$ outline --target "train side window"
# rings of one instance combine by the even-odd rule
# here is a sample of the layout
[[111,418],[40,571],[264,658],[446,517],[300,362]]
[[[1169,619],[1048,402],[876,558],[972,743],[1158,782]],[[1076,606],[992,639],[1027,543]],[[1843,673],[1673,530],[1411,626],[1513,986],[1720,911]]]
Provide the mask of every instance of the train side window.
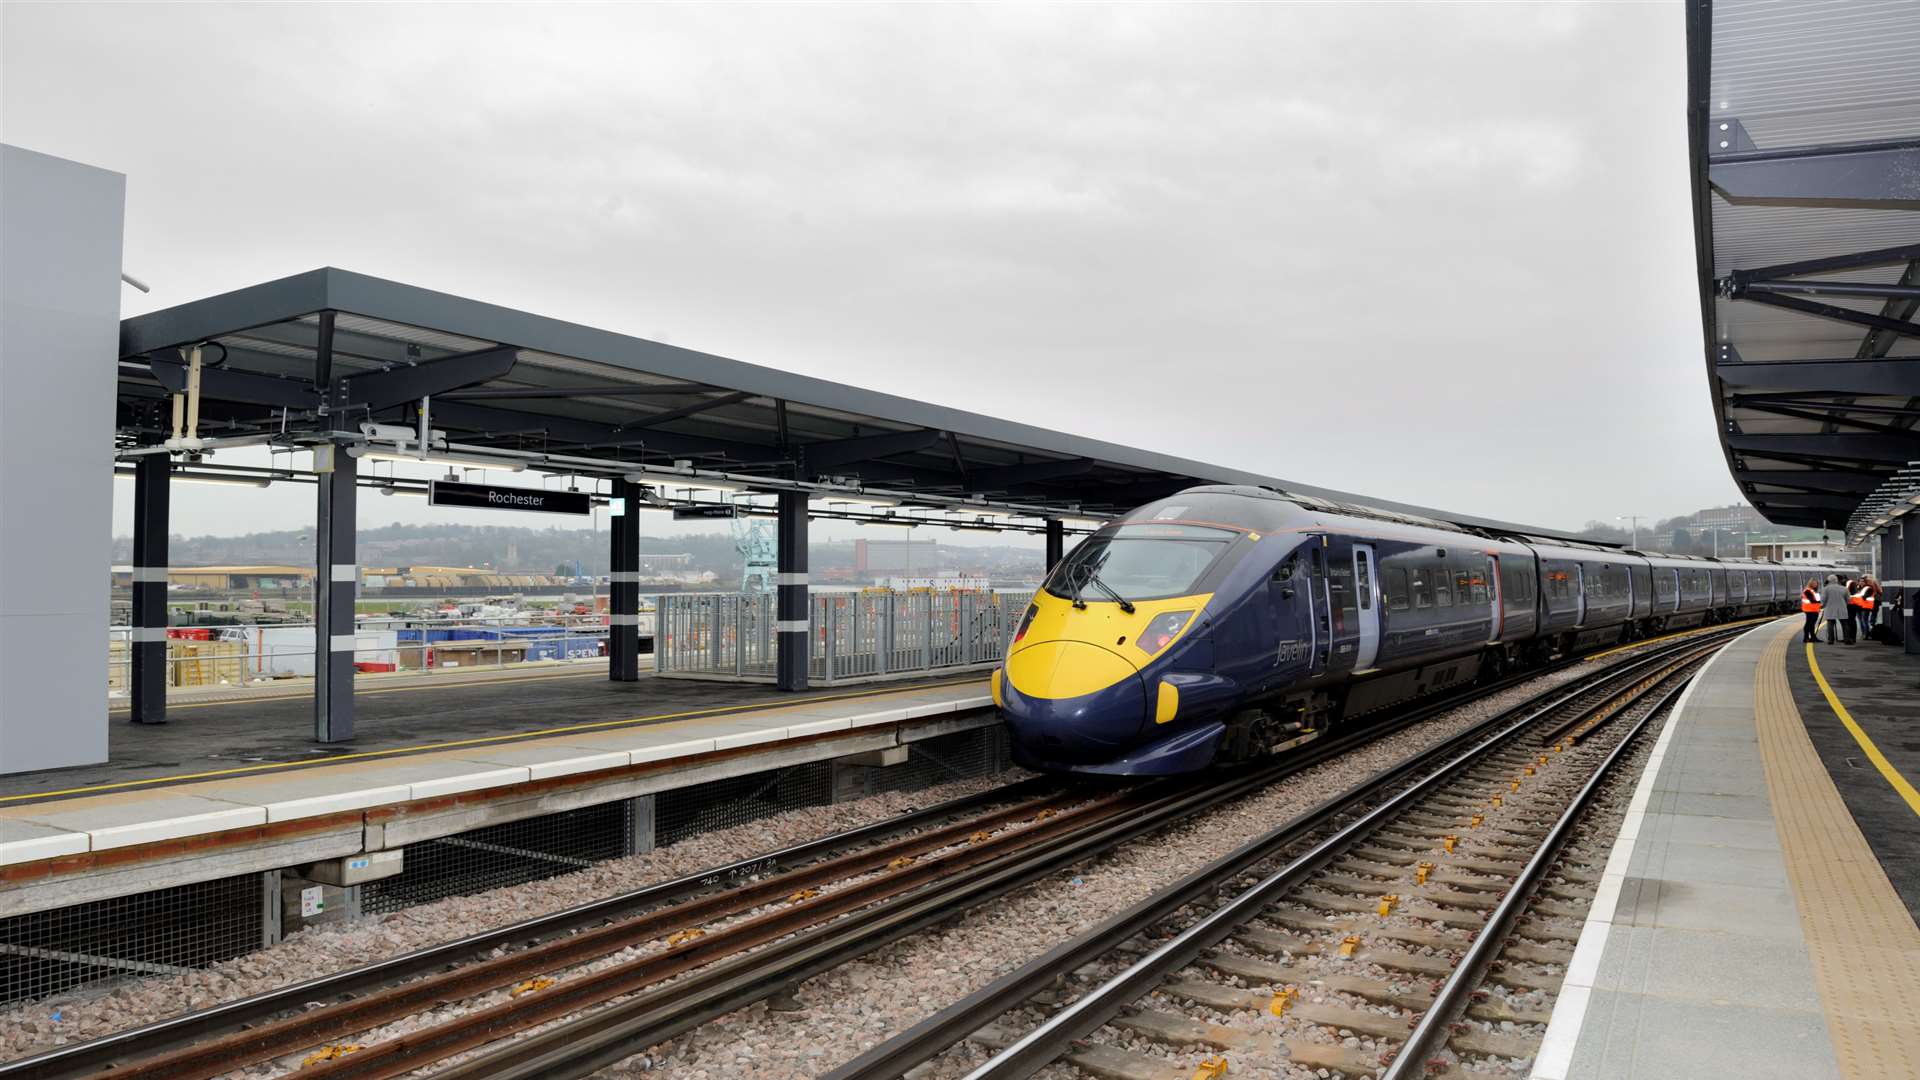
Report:
[[1386,568],[1381,572],[1389,611],[1404,611],[1410,608],[1410,596],[1407,573],[1403,568]]
[[1274,570],[1273,580],[1277,582],[1285,582],[1291,579],[1295,571],[1295,564],[1297,556],[1289,556]]
[[1462,569],[1453,570],[1455,596],[1460,604],[1465,605],[1473,602],[1477,599],[1484,600],[1484,596],[1475,597],[1472,588],[1473,575],[1471,571]]
[[1434,581],[1437,607],[1451,607],[1453,603],[1452,572],[1450,568],[1440,567],[1429,572],[1430,578]]
[[1423,609],[1434,607],[1434,589],[1431,570],[1415,567],[1412,571],[1412,593],[1415,607]]
[[1355,560],[1356,580],[1355,584],[1358,600],[1359,609],[1363,611],[1371,610],[1372,590],[1373,586],[1370,571],[1370,557],[1362,557]]

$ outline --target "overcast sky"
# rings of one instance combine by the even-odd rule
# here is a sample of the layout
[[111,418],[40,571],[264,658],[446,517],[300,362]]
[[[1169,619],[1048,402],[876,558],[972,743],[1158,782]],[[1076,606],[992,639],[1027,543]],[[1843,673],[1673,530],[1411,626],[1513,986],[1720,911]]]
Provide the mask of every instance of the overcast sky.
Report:
[[[1011,419],[1363,494],[1559,528],[1626,514],[1664,516],[1738,499],[1717,446],[1701,357],[1688,202],[1682,10],[1678,4],[1157,6],[258,6],[7,4],[0,8],[0,134],[9,142],[127,173],[126,269],[153,282],[152,295],[124,294],[131,315],[326,264]],[[174,530],[198,534],[306,525],[312,490],[204,489],[177,496]],[[442,517],[416,499],[368,499],[363,524]]]

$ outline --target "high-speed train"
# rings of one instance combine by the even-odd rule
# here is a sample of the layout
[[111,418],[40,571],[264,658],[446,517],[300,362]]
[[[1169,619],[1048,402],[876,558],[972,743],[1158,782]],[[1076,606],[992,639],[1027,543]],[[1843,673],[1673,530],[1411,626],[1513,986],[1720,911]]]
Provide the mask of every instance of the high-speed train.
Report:
[[1467,530],[1459,525],[1243,486],[1205,486],[1140,507],[1096,531],[1056,566],[1024,614],[992,686],[1020,764],[1042,770],[1121,775],[1158,775],[1192,771],[1297,745],[1398,702],[1556,658],[1673,629],[1796,609],[1804,580],[1831,568],[1789,567],[1747,560],[1670,557]]

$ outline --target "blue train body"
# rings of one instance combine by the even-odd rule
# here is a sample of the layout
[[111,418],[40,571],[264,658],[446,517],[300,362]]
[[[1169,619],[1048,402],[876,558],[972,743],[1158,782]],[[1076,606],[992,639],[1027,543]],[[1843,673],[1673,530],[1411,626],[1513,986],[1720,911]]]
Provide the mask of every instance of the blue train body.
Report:
[[1019,763],[1040,770],[1120,775],[1177,774],[1289,748],[1400,702],[1550,659],[1670,630],[1747,615],[1791,611],[1806,575],[1827,569],[1663,556],[1467,531],[1448,523],[1326,503],[1258,488],[1217,486],[1190,489],[1127,514],[1089,537],[1056,567],[1026,613],[992,685]]

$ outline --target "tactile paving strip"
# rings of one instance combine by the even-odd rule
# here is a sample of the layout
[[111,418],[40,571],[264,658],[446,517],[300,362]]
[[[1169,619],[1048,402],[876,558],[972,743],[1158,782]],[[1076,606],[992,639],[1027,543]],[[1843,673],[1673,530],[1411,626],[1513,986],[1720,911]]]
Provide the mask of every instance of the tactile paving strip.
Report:
[[1785,629],[1767,647],[1756,670],[1756,725],[1778,832],[1834,1048],[1844,1077],[1877,1078],[1915,1075],[1920,1068],[1920,932],[1871,851],[1806,733],[1786,677],[1786,647],[1799,631],[1797,625]]

